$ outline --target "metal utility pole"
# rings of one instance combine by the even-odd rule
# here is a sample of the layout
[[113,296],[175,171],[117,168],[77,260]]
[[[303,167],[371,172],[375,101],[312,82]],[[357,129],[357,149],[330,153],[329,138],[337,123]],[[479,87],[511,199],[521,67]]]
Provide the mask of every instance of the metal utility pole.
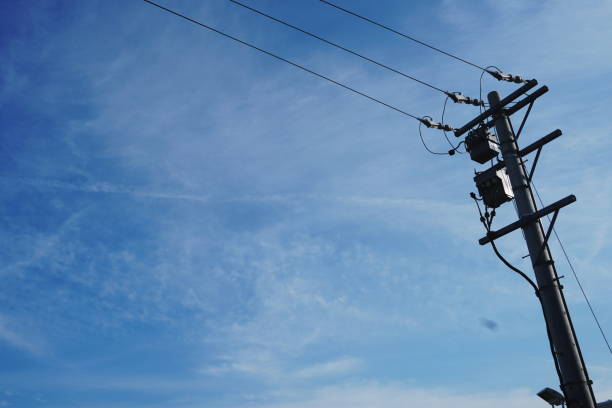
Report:
[[[548,92],[548,87],[542,86],[530,94],[526,93],[539,84],[535,79],[529,80],[503,73],[502,78],[524,84],[502,99],[496,91],[488,94],[489,107],[460,128],[453,129],[454,136],[460,137],[468,133],[463,142],[472,160],[482,164],[491,163],[491,168],[476,173],[474,179],[480,198],[474,193],[469,194],[477,203],[480,219],[488,233],[478,241],[482,245],[490,243],[495,253],[505,265],[523,277],[532,287],[540,302],[545,319],[547,336],[563,395],[549,388],[544,389],[537,395],[554,405],[567,404],[568,408],[596,408],[596,401],[586,367],[559,280],[548,244],[560,209],[576,201],[575,196],[570,195],[538,210],[530,185],[543,146],[561,136],[562,132],[558,129],[521,149],[516,144],[536,99]],[[536,281],[507,261],[499,252],[495,244],[495,240],[521,228],[527,245]],[[511,200],[515,201],[518,220],[497,230],[490,229],[498,207]],[[526,112],[516,134],[509,117],[527,106]],[[528,173],[523,158],[535,151],[535,157]],[[552,213],[553,214],[546,233],[539,219]],[[434,127],[442,129],[449,126],[436,123]],[[494,126],[496,130],[496,136],[488,131]],[[485,212],[481,211],[479,201],[485,205]],[[507,106],[526,95],[509,107]]]
[[[545,235],[537,213],[534,198],[530,186],[530,176],[526,172],[520,151],[508,118],[507,112],[502,108],[492,113],[505,169],[511,184],[519,220],[524,220],[520,226],[523,230],[535,276],[543,312],[552,346],[552,351],[561,381],[561,386],[568,408],[595,408],[596,405],[591,385],[569,314],[562,290],[547,243],[550,231]],[[496,92],[490,92],[488,98],[491,107],[502,106],[500,95]]]
[[[418,117],[293,62],[150,1],[144,1],[175,15],[270,56],[410,117],[429,128],[452,131],[457,138],[469,131],[465,139],[447,153],[453,156],[462,143],[473,161],[484,164],[498,160],[489,169],[476,173],[475,181],[481,198],[472,193],[472,197],[478,206],[481,221],[487,230],[487,235],[479,240],[480,245],[491,244],[497,256],[511,269],[518,273],[530,283],[540,301],[546,324],[546,329],[554,362],[561,384],[563,395],[547,387],[537,394],[553,406],[567,404],[568,408],[596,408],[596,402],[576,335],[548,246],[548,242],[560,209],[576,200],[573,194],[538,210],[531,189],[531,180],[543,146],[561,135],[561,130],[554,131],[519,151],[517,141],[535,100],[548,91],[546,85],[529,94],[526,93],[538,84],[535,79],[526,80],[519,76],[484,68],[424,43],[374,21],[340,8],[348,13],[433,49],[488,73],[499,80],[523,85],[502,99],[496,91],[488,94],[489,107],[462,127],[455,129],[449,125],[435,121],[430,117]],[[500,254],[495,245],[495,240],[519,228],[523,230],[537,284],[523,272],[513,266]],[[254,9],[246,7],[256,12],[299,31],[443,93],[454,102],[483,107],[487,105],[481,100],[468,97],[459,92],[448,92],[403,73]],[[496,231],[491,230],[496,207],[515,199],[518,220]],[[527,106],[527,111],[515,135],[509,117]],[[529,172],[525,168],[524,156],[537,151]],[[545,233],[539,218],[553,213],[553,217]],[[493,127],[497,129],[497,138],[487,131]],[[524,95],[528,96],[506,108],[509,104]],[[480,209],[480,200],[485,207],[484,215]],[[501,150],[502,159],[498,158]]]

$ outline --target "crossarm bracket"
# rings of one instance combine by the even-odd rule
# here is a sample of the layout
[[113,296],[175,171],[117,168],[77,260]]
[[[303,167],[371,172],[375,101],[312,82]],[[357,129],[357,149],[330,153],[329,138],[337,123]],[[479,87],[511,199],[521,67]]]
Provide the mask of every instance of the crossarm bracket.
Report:
[[539,251],[534,263],[538,263],[543,252],[546,246],[552,232],[560,209],[559,208],[555,210],[554,209],[554,213],[549,225],[548,229],[546,233],[544,241]]
[[484,245],[505,235],[538,220],[542,217],[554,212],[576,201],[576,197],[574,195],[570,195],[533,213],[523,216],[518,220],[498,230],[488,232],[486,236],[479,239],[479,244]]

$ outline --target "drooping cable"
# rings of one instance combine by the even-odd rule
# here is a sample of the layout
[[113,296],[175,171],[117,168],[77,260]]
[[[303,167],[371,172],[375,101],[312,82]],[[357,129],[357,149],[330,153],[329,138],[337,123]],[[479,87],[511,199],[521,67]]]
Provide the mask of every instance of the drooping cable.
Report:
[[[542,308],[543,308],[542,300],[540,296],[540,291],[536,284],[523,272],[514,266],[505,259],[498,250],[493,239],[490,243],[495,254],[506,266],[524,278],[531,286],[533,288]],[[562,388],[563,390],[563,379],[559,363],[552,339],[550,328],[545,315],[544,317],[548,342],[556,371]],[[486,211],[484,217],[478,203],[478,199],[474,193],[470,193],[470,197],[474,199],[480,216],[480,220],[489,235],[494,216],[496,215],[494,209],[491,214]]]
[[[460,141],[456,146],[452,143],[447,134],[446,130],[443,130],[443,133],[446,140],[451,147],[452,151],[456,152],[460,154],[464,154],[467,152],[463,152],[459,150],[459,147],[463,144],[465,144],[465,140]],[[444,119],[446,111],[447,103],[450,97],[448,95],[445,99],[441,116],[441,122],[444,123]]]
[[[523,272],[517,268],[505,259],[498,250],[495,244],[493,239],[491,239],[490,242],[493,250],[496,256],[510,269],[518,274],[526,280],[532,287],[539,299],[539,290],[536,284]],[[471,192],[470,197],[474,200],[479,212],[480,216],[480,220],[486,230],[488,235],[491,231],[491,227],[493,219],[495,216],[495,210],[490,214],[485,210],[484,216],[483,214],[475,194]]]
[[491,245],[494,252],[499,259],[510,269],[517,273],[525,279],[532,287],[536,293],[538,295],[539,291],[536,284],[523,272],[508,262],[501,254],[498,250],[494,242],[494,240],[491,240]]
[[337,81],[314,71],[280,56],[256,46],[203,23],[172,10],[156,3],[150,0],[142,0],[145,2],[161,9],[167,12],[199,26],[207,29],[232,40],[270,56],[318,77],[341,87],[354,93],[362,96],[370,100],[402,114],[410,117],[419,121],[419,117],[380,100]]
[[318,35],[303,29],[252,7],[235,0],[227,0],[232,3],[286,26],[309,36],[351,54],[381,67],[416,82],[435,90],[444,94],[448,94],[449,92],[431,84],[389,66],[345,47],[339,44],[326,39]]
[[[574,267],[560,238],[558,234],[554,228],[552,230],[559,245],[564,255],[564,257],[569,266],[581,292],[594,319],[596,324],[607,347],[610,353],[612,354],[612,348],[602,327],[597,316],[585,291],[576,272]],[[536,187],[531,180],[531,186],[536,194],[541,206],[544,206],[543,201]],[[550,218],[547,216],[548,219],[550,223]]]
[[[578,339],[576,333],[561,285],[559,287],[559,294],[562,301],[571,332],[574,339]],[[576,341],[576,347],[581,364],[582,365],[584,374],[588,383],[589,378],[587,369],[581,349],[578,343]],[[532,188],[537,192],[531,180],[528,180],[528,191],[535,206],[535,200]],[[554,263],[551,264],[554,281],[557,282],[564,276],[559,277]],[[515,148],[519,149],[516,145],[516,134],[510,120],[508,120],[511,132],[514,137]],[[525,165],[526,161],[521,158],[520,165],[524,174],[528,174]],[[543,237],[545,234],[542,223],[538,220],[537,225]],[[530,110],[529,108],[520,126],[519,133],[522,129]],[[593,401],[596,401],[590,382],[588,388]],[[606,343],[609,348],[609,345],[601,328],[602,327],[598,325]],[[565,392],[565,386],[560,375],[561,383],[561,387]],[[543,248],[550,252],[549,245],[547,244]],[[544,206],[542,201],[538,193],[538,197],[541,205]],[[551,221],[547,214],[547,220]],[[594,316],[597,323],[598,323],[597,318]],[[524,236],[525,232],[521,229]],[[576,278],[577,280],[577,276],[573,270]],[[569,261],[569,257],[565,259]],[[547,323],[547,331],[548,329],[548,321]],[[551,342],[551,350],[552,348],[552,340]],[[556,354],[552,355],[556,358]]]
[[[480,76],[479,85],[479,98],[481,101],[483,97],[482,93],[483,89],[483,77],[486,71],[487,72],[493,68],[497,70],[498,72],[502,72],[498,67],[490,65],[483,69]],[[479,107],[481,114],[483,111],[484,106]]]
[[[422,134],[422,129],[421,131],[422,124],[423,123],[419,122],[418,129],[419,136],[422,143],[427,152],[434,155],[452,155],[451,153],[443,152],[436,152],[430,149],[426,143]],[[426,116],[423,118],[427,118],[431,119],[431,117]]]
[[356,13],[331,2],[326,0],[318,0],[341,11],[365,21],[380,27],[386,30],[424,46],[442,54],[474,67],[480,70],[486,70],[486,69],[476,64],[433,46],[415,38],[392,28],[388,26],[363,16]]

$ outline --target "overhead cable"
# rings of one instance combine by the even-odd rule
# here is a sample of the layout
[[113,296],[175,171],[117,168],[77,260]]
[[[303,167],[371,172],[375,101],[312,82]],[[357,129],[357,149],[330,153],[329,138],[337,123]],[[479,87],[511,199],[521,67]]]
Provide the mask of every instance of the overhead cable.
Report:
[[406,34],[392,28],[388,26],[356,13],[331,2],[326,0],[319,0],[319,1],[335,8],[348,14],[363,20],[380,27],[386,30],[424,46],[462,62],[483,71],[487,69],[450,53],[442,50]]
[[429,127],[437,127],[441,125],[437,123],[426,120],[380,100],[346,85],[314,71],[280,56],[249,43],[191,18],[158,4],[150,0],[142,0],[148,3],[178,17],[214,32],[225,37],[277,59],[293,66],[318,77],[371,100],[388,108],[417,120]]
[[[421,142],[424,147],[426,151],[433,155],[453,155],[454,153],[454,149],[448,152],[437,152],[430,149],[426,143],[423,137],[421,127],[424,122],[420,122],[418,126],[418,131]],[[427,116],[422,119],[431,119],[431,118]]]
[[[456,152],[460,154],[464,154],[468,151],[462,152],[458,148],[463,144],[465,144],[465,140],[460,141],[456,146],[452,143],[448,136],[446,131],[443,131],[444,136],[447,142],[451,147],[452,148],[449,152],[450,156]],[[445,114],[446,112],[447,103],[450,97],[448,95],[445,99],[442,111],[441,118],[441,122],[444,123]],[[454,153],[450,153],[451,151]],[[465,150],[465,145],[464,148]]]
[[[520,275],[523,279],[527,281],[534,290],[537,297],[539,298],[539,290],[537,286],[533,280],[527,276],[524,272],[517,268],[504,258],[498,250],[494,242],[494,238],[489,241],[493,249],[495,254],[507,267],[515,272]],[[489,214],[488,209],[485,204],[485,210],[484,215],[481,209],[476,194],[472,192],[470,196],[474,201],[478,210],[480,216],[480,220],[486,230],[488,236],[491,232],[491,226],[496,213],[494,209]]]
[[[554,227],[553,226],[552,230],[557,240],[566,260],[582,294],[593,317],[595,322],[606,345],[610,353],[612,354],[612,348],[608,340],[602,327],[596,314],[584,289],[581,283],[573,265],[559,236]],[[530,184],[537,196],[539,201],[542,206],[544,205],[541,197],[536,187],[532,180]]]
[[370,23],[426,47],[459,61],[469,65],[489,74],[498,80],[503,81],[519,83],[526,82],[523,78],[519,76],[490,70],[451,53],[424,42],[381,23],[342,7],[327,0],[318,0],[321,2],[337,9],[343,12]]
[[254,12],[267,18],[284,25],[309,36],[319,40],[327,44],[342,50],[395,73],[435,90],[447,95],[451,93],[442,89],[405,73],[354,51],[320,36],[312,33],[273,16],[235,0],[227,0],[239,6]]
[[[540,290],[534,281],[530,278],[522,271],[514,266],[506,259],[503,256],[499,251],[495,244],[495,240],[491,240],[490,243],[495,254],[507,267],[517,273],[527,281],[534,290],[537,298],[540,303],[542,308],[544,308],[540,294]],[[494,209],[490,214],[486,207],[484,215],[483,215],[478,202],[479,200],[474,193],[470,193],[470,197],[474,200],[480,215],[480,220],[489,235],[490,234],[492,222],[496,214]],[[563,379],[558,359],[558,356],[554,346],[549,323],[545,315],[544,318],[548,341],[557,374],[562,383]]]

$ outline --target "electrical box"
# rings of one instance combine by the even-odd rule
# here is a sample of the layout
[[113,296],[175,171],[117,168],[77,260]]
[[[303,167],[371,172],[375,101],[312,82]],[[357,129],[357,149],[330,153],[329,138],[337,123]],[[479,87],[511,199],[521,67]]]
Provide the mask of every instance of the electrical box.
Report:
[[510,182],[505,170],[496,170],[495,168],[491,168],[483,172],[476,173],[474,180],[480,195],[483,199],[485,205],[491,208],[496,208],[504,203],[513,200],[513,194]]
[[483,164],[497,156],[499,152],[498,146],[494,141],[494,136],[488,132],[483,128],[477,128],[469,133],[465,140],[466,149],[470,154],[470,158],[474,161]]

